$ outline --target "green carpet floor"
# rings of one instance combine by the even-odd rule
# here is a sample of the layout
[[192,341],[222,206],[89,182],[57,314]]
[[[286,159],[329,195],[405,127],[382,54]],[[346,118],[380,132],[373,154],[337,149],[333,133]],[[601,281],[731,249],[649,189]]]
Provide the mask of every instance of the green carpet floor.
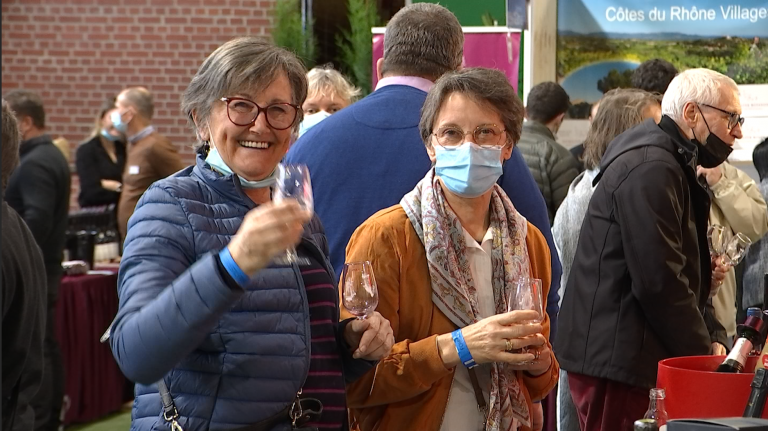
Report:
[[126,410],[121,412],[120,412],[104,418],[96,422],[85,424],[79,424],[70,426],[66,428],[66,431],[127,431],[130,429],[131,419],[131,410]]

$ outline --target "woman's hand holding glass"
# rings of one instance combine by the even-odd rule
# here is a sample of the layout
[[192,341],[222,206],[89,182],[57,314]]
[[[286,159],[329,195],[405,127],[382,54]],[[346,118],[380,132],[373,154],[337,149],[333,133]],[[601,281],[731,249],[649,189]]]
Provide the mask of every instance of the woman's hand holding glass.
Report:
[[[462,334],[465,342],[474,360],[478,364],[494,362],[500,362],[512,365],[514,369],[529,370],[539,369],[541,365],[535,363],[535,354],[520,352],[523,347],[538,347],[547,345],[545,337],[541,334],[543,330],[541,325],[537,323],[528,323],[536,318],[536,312],[528,310],[518,310],[489,317],[462,328]],[[439,352],[446,367],[451,368],[461,364],[452,336],[448,333],[438,336],[437,341]]]
[[250,275],[269,265],[275,256],[285,253],[285,250],[294,247],[300,240],[304,229],[303,225],[310,220],[311,214],[302,208],[296,200],[288,199],[277,203],[271,202],[260,205],[247,213],[238,231],[229,243],[228,247],[233,259],[244,273]]
[[390,322],[379,313],[374,311],[367,316],[366,319],[354,319],[347,323],[344,334],[345,340],[350,347],[354,350],[353,354],[353,358],[373,361],[381,359],[388,355],[394,344],[394,337]]

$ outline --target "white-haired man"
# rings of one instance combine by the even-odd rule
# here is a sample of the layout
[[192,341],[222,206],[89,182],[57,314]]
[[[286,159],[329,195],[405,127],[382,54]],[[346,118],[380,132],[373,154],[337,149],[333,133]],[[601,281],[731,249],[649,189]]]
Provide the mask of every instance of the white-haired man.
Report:
[[647,121],[623,133],[612,142],[602,159],[597,186],[584,221],[560,314],[560,329],[554,347],[561,367],[568,371],[570,387],[582,429],[620,431],[631,430],[633,421],[642,417],[648,406],[648,389],[655,387],[658,361],[672,357],[724,352],[725,333],[706,305],[711,287],[722,282],[724,271],[720,266],[713,270],[706,239],[710,200],[705,184],[697,180],[696,166],[714,167],[723,163],[732,150],[735,139],[741,138],[741,108],[736,84],[728,77],[707,69],[692,69],[675,76],[663,98],[661,122]]

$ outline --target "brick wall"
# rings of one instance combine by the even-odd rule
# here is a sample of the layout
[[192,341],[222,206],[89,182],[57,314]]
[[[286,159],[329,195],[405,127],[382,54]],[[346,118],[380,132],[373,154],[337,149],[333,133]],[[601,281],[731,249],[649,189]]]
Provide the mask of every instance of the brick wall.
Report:
[[[45,103],[48,131],[54,137],[63,136],[71,142],[73,158],[76,146],[89,135],[100,107],[107,98],[115,96],[124,86],[146,86],[153,94],[155,102],[155,127],[177,145],[185,161],[192,164],[193,156],[191,149],[194,139],[179,108],[181,95],[204,58],[223,42],[242,35],[267,35],[271,26],[271,11],[274,0],[2,0],[2,93],[19,88],[34,90],[40,94]],[[74,173],[71,201],[75,207],[79,187]]]

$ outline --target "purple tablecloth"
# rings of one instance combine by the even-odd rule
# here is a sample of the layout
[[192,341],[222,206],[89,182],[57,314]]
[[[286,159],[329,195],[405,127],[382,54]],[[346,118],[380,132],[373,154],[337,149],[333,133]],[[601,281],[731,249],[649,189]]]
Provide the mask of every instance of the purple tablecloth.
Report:
[[57,334],[60,342],[66,378],[66,393],[70,403],[65,419],[65,424],[92,421],[120,409],[124,401],[123,393],[126,380],[116,363],[108,345],[98,342],[101,336],[109,326],[118,309],[117,284],[117,274],[110,275],[92,275],[66,276],[62,278],[57,309]]

